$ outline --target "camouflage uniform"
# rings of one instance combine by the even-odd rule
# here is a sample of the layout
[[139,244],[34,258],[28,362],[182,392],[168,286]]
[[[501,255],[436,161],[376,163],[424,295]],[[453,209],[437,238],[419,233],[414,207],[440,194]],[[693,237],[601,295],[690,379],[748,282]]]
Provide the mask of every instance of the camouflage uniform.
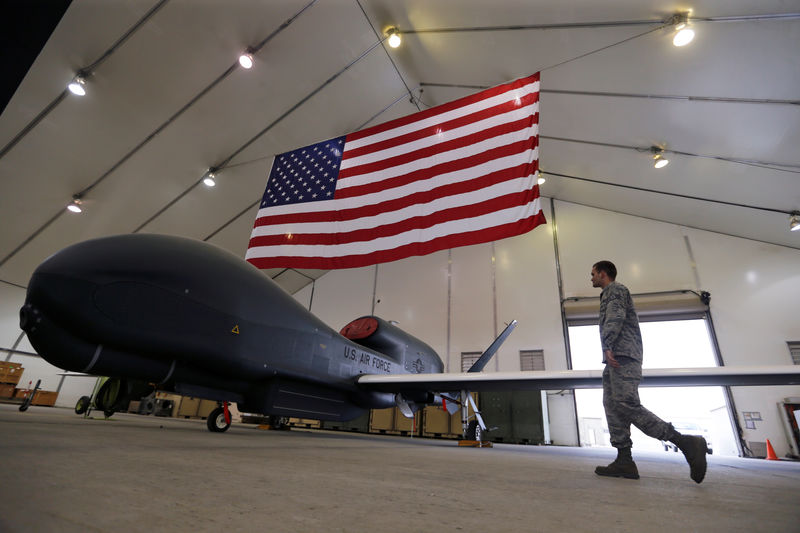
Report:
[[638,387],[642,377],[642,363],[643,351],[641,334],[637,317],[629,290],[621,283],[613,282],[604,288],[601,294],[599,322],[604,364],[606,350],[611,350],[620,365],[619,369],[606,364],[603,374],[603,400],[612,446],[619,448],[629,448],[633,445],[630,436],[630,424],[634,425],[648,436],[662,440],[669,440],[678,435],[671,424],[665,422],[641,405],[638,393]]

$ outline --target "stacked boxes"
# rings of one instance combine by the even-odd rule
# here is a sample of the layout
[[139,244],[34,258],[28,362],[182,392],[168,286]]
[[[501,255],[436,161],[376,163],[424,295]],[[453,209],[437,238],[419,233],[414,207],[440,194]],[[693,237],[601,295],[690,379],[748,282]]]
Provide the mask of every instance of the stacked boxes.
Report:
[[397,407],[392,408],[380,409],[374,409],[371,411],[369,429],[371,433],[377,433],[395,435],[406,435],[418,433],[418,429],[415,425],[415,419],[406,418]]
[[[22,376],[24,369],[20,363],[4,362],[0,362],[0,398],[13,398],[20,402],[29,396],[31,390],[16,388]],[[58,395],[57,391],[48,391],[38,390],[32,400],[31,405],[48,406],[54,406]]]
[[16,386],[18,384],[23,372],[23,368],[21,364],[8,362],[0,362],[0,398],[13,398]]
[[0,398],[12,398],[15,396],[16,386],[19,382],[24,369],[20,363],[0,362]]

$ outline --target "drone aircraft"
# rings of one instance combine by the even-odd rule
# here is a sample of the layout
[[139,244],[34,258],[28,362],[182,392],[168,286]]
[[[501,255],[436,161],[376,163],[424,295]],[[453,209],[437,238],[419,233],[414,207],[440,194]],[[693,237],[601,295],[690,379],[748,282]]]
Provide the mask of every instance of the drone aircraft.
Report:
[[[443,361],[429,345],[375,315],[358,318],[336,333],[259,270],[237,256],[206,242],[166,235],[128,234],[91,240],[72,245],[46,259],[32,275],[19,322],[37,353],[50,363],[68,371],[110,377],[96,395],[95,404],[109,415],[155,389],[219,401],[219,406],[207,418],[210,431],[224,431],[230,426],[229,402],[237,402],[240,411],[268,415],[275,418],[294,417],[336,421],[350,420],[370,409],[398,406],[408,418],[425,405],[441,405],[452,414],[460,408],[466,439],[479,440],[487,428],[469,391],[584,388],[601,387],[601,371],[539,371],[483,373],[482,369],[517,324],[512,321],[467,373],[443,373]],[[800,366],[753,367],[644,370],[644,384],[651,386],[800,384]]]

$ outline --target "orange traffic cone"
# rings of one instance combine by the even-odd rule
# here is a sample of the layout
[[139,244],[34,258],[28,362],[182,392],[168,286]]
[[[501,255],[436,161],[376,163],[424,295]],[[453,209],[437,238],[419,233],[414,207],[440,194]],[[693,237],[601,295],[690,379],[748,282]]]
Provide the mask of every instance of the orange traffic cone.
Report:
[[767,451],[767,455],[766,459],[769,460],[779,460],[768,438],[766,441]]

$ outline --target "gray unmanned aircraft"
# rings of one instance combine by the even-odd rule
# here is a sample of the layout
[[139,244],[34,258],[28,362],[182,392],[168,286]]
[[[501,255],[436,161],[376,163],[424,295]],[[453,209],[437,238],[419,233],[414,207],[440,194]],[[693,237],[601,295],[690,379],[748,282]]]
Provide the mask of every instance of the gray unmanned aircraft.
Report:
[[[585,388],[601,387],[601,371],[548,371],[488,373],[480,372],[517,323],[513,321],[467,373],[443,373],[444,363],[430,346],[383,319],[371,315],[356,319],[338,332],[329,327],[253,266],[233,254],[203,242],[171,236],[148,234],[130,234],[90,240],[73,245],[44,260],[31,277],[19,322],[37,352],[51,364],[70,371],[111,377],[96,394],[95,404],[109,416],[132,399],[138,399],[155,388],[217,401],[220,405],[207,417],[210,431],[225,431],[230,424],[227,402],[237,402],[241,411],[280,417],[296,417],[338,421],[353,419],[368,409],[398,406],[407,417],[426,404],[443,405],[451,414],[461,408],[465,437],[479,441],[486,426],[468,391]],[[645,381],[648,386],[800,384],[800,365],[782,367],[733,367],[645,370]]]

